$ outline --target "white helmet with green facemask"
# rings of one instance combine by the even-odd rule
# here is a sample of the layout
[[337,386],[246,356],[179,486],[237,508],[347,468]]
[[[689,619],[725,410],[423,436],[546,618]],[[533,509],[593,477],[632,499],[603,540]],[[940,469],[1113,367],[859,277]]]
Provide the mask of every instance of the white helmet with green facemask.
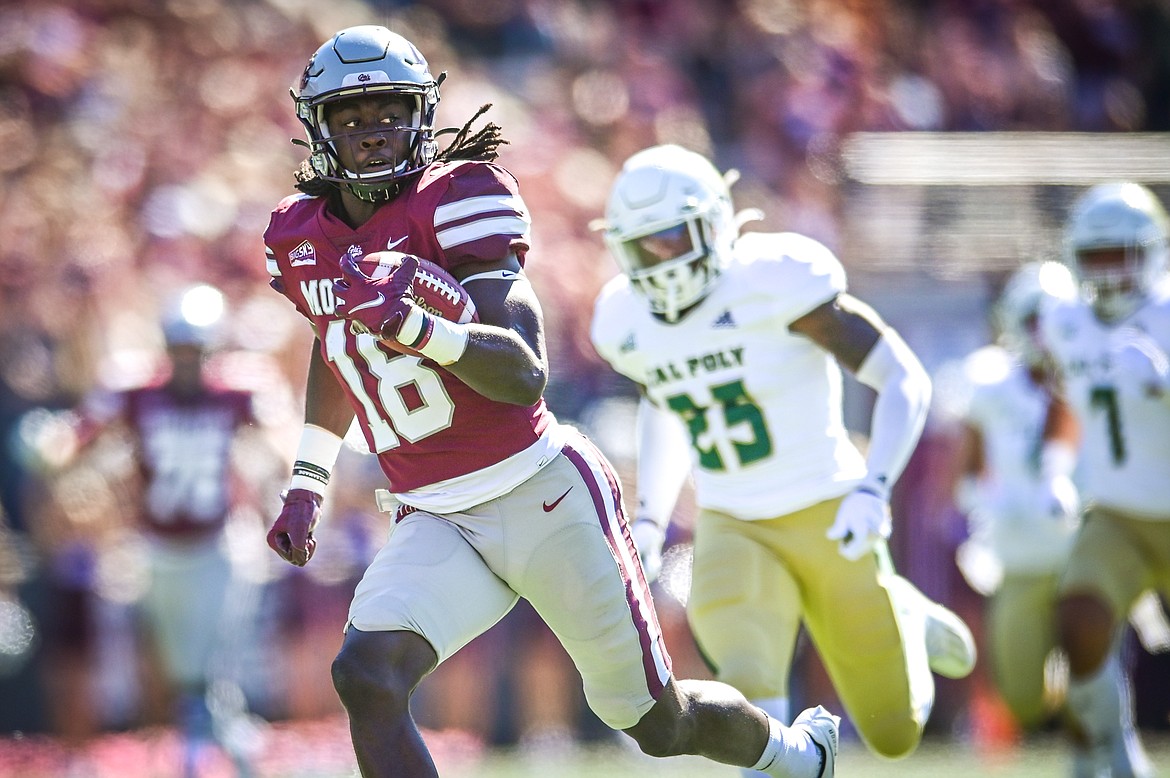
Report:
[[1158,198],[1146,187],[1133,182],[1104,183],[1093,187],[1077,201],[1066,224],[1065,233],[1066,260],[1077,279],[1083,296],[1100,319],[1109,322],[1121,320],[1136,310],[1152,289],[1166,275],[1169,251],[1170,219]]
[[652,312],[672,322],[707,295],[729,257],[738,230],[727,180],[705,157],[675,145],[659,145],[634,154],[625,163],[612,188],[605,213],[605,242],[635,290],[646,298]]

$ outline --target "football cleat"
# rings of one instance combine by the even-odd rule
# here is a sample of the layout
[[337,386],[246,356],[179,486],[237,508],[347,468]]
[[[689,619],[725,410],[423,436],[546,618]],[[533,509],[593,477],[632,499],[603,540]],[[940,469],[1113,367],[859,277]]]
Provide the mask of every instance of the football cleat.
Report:
[[930,670],[948,678],[959,679],[965,677],[971,673],[975,665],[977,654],[974,638],[969,628],[959,616],[942,605],[931,600],[906,578],[895,574],[887,577],[884,585],[890,593],[901,618],[911,620],[903,629],[911,629],[911,634],[923,636]]
[[974,638],[969,628],[957,614],[943,606],[924,597],[926,645],[930,668],[935,673],[953,679],[961,679],[970,674],[975,666],[977,654]]
[[830,713],[822,706],[818,705],[814,708],[807,709],[798,715],[791,728],[806,731],[822,755],[823,765],[818,778],[833,778],[835,774],[835,760],[838,752],[840,717]]

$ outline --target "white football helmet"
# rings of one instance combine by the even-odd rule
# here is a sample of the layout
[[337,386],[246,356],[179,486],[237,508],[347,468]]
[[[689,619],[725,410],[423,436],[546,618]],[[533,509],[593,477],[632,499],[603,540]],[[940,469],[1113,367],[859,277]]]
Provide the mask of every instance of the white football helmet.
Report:
[[605,212],[605,243],[635,289],[648,300],[651,311],[674,323],[681,313],[707,295],[721,272],[738,232],[728,182],[705,157],[675,145],[660,145],[635,153],[625,163],[612,188]]
[[[1066,260],[1078,280],[1083,298],[1091,304],[1097,316],[1104,321],[1117,321],[1132,313],[1151,290],[1166,274],[1168,261],[1168,237],[1170,233],[1170,219],[1157,197],[1147,187],[1131,182],[1102,184],[1092,187],[1077,201],[1066,224],[1065,233]],[[1091,253],[1103,249],[1124,249],[1124,261],[1105,264],[1091,261]]]
[[[426,59],[410,41],[382,26],[364,25],[341,30],[319,48],[306,66],[297,89],[292,90],[297,115],[307,131],[312,166],[323,179],[346,186],[357,196],[370,201],[384,200],[396,193],[398,180],[417,171],[434,160],[437,152],[433,126],[435,109],[439,100],[438,82],[431,76]],[[406,96],[413,101],[415,107],[410,125],[397,129],[414,135],[406,160],[399,160],[391,169],[374,174],[356,174],[340,164],[324,114],[327,103],[367,94],[390,94]]]
[[1076,296],[1076,285],[1070,271],[1065,265],[1052,261],[1026,263],[1021,266],[1010,276],[993,308],[992,318],[1000,343],[1007,349],[1018,356],[1027,366],[1041,363],[1043,353],[1035,337],[1035,322],[1042,304],[1046,298],[1071,299]]
[[170,348],[185,346],[191,346],[204,350],[217,346],[222,335],[222,328],[226,305],[224,296],[219,289],[208,284],[198,284],[184,290],[168,307],[162,318],[161,325],[166,346]]

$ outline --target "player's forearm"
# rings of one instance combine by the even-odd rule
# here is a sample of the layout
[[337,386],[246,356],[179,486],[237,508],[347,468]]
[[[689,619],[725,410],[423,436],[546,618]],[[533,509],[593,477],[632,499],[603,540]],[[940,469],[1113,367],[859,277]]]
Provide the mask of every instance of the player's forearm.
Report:
[[874,346],[858,370],[857,378],[878,392],[872,414],[867,459],[868,479],[888,489],[897,480],[910,458],[923,430],[931,397],[931,381],[923,366],[903,340],[893,330],[887,330]]
[[546,386],[548,377],[547,362],[515,331],[486,325],[466,324],[469,334],[467,346],[460,360],[444,367],[478,393],[494,401],[529,407],[539,401]]
[[305,393],[305,423],[314,425],[341,437],[345,436],[354,417],[354,413],[346,395],[320,354],[319,345],[315,342],[312,356],[310,361]]
[[635,519],[649,519],[664,529],[668,526],[680,492],[690,469],[690,443],[682,426],[671,413],[654,405],[647,398],[641,398],[637,420],[637,486],[638,502]]

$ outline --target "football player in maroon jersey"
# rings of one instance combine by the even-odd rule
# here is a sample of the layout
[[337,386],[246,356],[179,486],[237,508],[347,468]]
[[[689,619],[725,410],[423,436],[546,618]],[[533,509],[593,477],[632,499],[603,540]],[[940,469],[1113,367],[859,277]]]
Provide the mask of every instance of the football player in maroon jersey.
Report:
[[[254,732],[237,690],[242,670],[236,663],[254,616],[255,589],[230,554],[231,516],[258,516],[262,495],[285,465],[253,411],[254,392],[234,386],[241,381],[212,362],[221,323],[223,297],[217,288],[202,284],[189,288],[161,321],[167,355],[159,378],[128,389],[99,389],[87,397],[76,417],[77,455],[110,456],[102,441],[127,441],[133,453],[131,479],[137,494],[134,529],[141,534],[148,577],[138,607],[154,674],[163,685],[151,697],[163,702],[182,739],[182,776],[203,774],[214,755],[213,741],[234,759],[241,774],[251,773],[248,763],[258,741],[244,742],[228,733]],[[248,467],[238,466],[246,456]]]
[[[836,753],[837,719],[818,706],[785,727],[722,683],[676,680],[626,520],[618,477],[600,452],[573,428],[559,424],[542,399],[548,372],[541,308],[523,269],[530,242],[530,218],[513,175],[492,162],[501,139],[494,124],[472,135],[467,124],[439,151],[434,124],[439,82],[413,44],[381,26],[359,26],[339,31],[313,55],[294,94],[297,115],[307,131],[310,156],[298,175],[300,192],[277,205],[265,235],[271,283],[309,320],[316,336],[307,377],[305,425],[282,510],[269,533],[269,544],[290,564],[305,565],[311,558],[326,485],[346,431],[354,418],[390,483],[381,507],[391,514],[392,532],[355,590],[341,650],[332,664],[333,683],[349,715],[352,740],[363,776],[434,776],[437,771],[409,711],[411,692],[437,665],[498,621],[524,596],[558,637],[582,675],[587,702],[604,722],[631,735],[644,752],[658,756],[689,753],[782,776],[832,776]],[[467,289],[480,321],[462,324],[438,318],[414,303],[409,284],[393,275],[375,282],[356,269],[367,254],[394,250],[439,264]]]

